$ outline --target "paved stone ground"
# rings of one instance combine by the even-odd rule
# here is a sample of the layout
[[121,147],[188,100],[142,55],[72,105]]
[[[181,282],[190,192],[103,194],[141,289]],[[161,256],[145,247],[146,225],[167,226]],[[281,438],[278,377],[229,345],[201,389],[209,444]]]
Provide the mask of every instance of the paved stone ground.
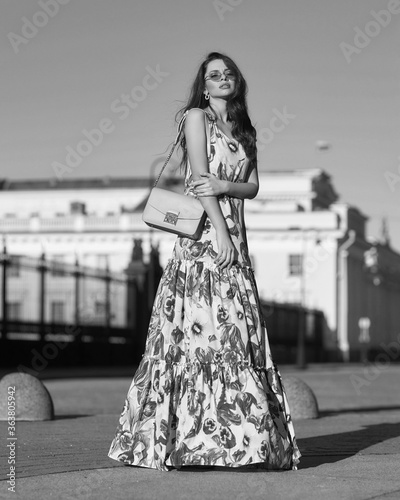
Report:
[[[8,493],[5,473],[6,467],[1,467],[0,498],[17,498],[23,500],[50,499],[100,499],[152,499],[208,499],[335,500],[400,499],[400,365],[386,367],[351,365],[312,365],[300,372],[289,366],[280,367],[283,378],[287,374],[299,376],[315,391],[321,411],[321,418],[313,420],[299,420],[294,422],[299,446],[303,455],[298,471],[267,472],[263,471],[214,468],[206,469],[184,468],[179,471],[163,472],[147,468],[126,466],[106,457],[134,370],[130,367],[117,370],[46,370],[40,376],[53,398],[56,417],[55,421],[35,422],[17,422],[18,447],[17,452],[17,494]],[[0,459],[3,464],[7,456],[6,441],[2,439]],[[6,422],[0,422],[1,436],[6,436]]]

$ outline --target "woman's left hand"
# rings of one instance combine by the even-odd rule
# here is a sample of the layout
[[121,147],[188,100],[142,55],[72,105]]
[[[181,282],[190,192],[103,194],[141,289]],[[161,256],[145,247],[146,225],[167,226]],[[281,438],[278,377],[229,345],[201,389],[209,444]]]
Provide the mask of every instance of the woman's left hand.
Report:
[[200,176],[204,179],[200,179],[192,182],[191,185],[193,192],[196,196],[204,197],[209,196],[218,196],[226,193],[226,181],[218,179],[216,176],[210,173],[204,173]]

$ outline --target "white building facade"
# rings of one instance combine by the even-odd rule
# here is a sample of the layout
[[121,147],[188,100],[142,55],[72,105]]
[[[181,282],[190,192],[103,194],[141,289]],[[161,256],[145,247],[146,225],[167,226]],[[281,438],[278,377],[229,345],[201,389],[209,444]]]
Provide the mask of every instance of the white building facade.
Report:
[[[257,198],[245,201],[245,216],[249,248],[261,298],[267,301],[299,304],[306,308],[320,309],[325,315],[324,348],[332,359],[358,359],[360,340],[359,319],[368,317],[370,324],[369,330],[363,334],[370,348],[380,351],[389,343],[397,340],[400,321],[400,308],[396,307],[400,298],[400,255],[390,248],[388,242],[374,242],[366,237],[366,216],[353,206],[339,201],[328,174],[319,168],[260,173],[260,189]],[[170,256],[175,239],[174,235],[151,229],[142,222],[141,213],[149,191],[149,181],[145,179],[107,177],[94,179],[67,179],[61,182],[40,180],[20,181],[0,180],[0,229],[9,254],[39,257],[44,252],[47,258],[72,263],[77,259],[81,265],[104,268],[107,263],[111,271],[122,272],[127,268],[131,257],[134,239],[142,239],[144,254],[148,255],[152,243],[159,245],[162,266]]]

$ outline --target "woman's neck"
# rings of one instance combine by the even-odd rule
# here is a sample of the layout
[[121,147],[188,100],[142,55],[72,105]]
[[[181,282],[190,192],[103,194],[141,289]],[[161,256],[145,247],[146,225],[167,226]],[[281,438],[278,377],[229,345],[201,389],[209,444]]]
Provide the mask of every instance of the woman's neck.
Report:
[[226,102],[221,100],[222,101],[215,101],[211,104],[209,105],[211,109],[211,110],[218,120],[219,120],[223,123],[227,123],[228,115],[226,104]]

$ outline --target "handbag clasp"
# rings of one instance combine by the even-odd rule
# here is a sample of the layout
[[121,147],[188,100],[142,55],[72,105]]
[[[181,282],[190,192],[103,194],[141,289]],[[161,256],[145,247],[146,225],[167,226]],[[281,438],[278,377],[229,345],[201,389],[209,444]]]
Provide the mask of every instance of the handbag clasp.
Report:
[[165,216],[164,221],[165,222],[174,225],[176,225],[178,220],[179,212],[172,211],[168,211]]

